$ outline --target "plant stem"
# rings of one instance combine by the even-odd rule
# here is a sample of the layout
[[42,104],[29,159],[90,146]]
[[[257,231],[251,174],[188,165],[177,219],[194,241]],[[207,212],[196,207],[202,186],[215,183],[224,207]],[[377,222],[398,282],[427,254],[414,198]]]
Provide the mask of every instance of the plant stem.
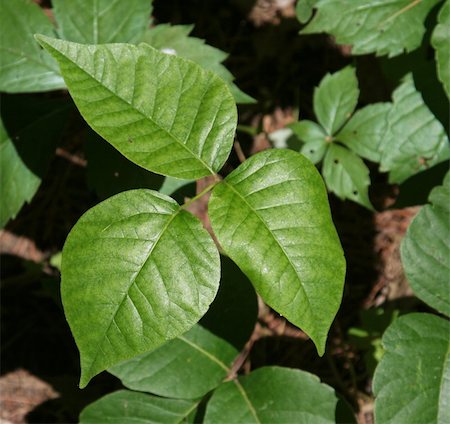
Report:
[[206,194],[212,190],[220,181],[220,180],[217,174],[214,175],[215,178],[215,182],[209,185],[199,193],[187,201],[182,205],[181,206],[182,209],[186,209],[187,207]]

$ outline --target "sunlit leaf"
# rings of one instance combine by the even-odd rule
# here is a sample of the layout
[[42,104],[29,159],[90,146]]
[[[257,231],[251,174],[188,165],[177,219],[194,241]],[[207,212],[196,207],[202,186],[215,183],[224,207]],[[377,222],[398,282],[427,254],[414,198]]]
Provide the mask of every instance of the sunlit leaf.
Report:
[[438,18],[438,23],[435,28],[432,35],[431,42],[436,51],[436,59],[438,76],[443,85],[448,97],[450,98],[450,4],[449,0],[446,0],[439,13]]

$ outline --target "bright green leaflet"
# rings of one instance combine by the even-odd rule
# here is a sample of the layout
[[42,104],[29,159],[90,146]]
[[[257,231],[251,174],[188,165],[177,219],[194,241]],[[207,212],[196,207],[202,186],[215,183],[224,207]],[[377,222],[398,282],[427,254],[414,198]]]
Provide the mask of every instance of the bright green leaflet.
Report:
[[209,204],[209,215],[213,229],[223,249],[248,277],[264,301],[294,324],[303,329],[313,340],[320,355],[324,353],[327,334],[341,301],[345,270],[345,261],[340,243],[331,219],[325,187],[319,173],[312,163],[300,154],[290,150],[277,149],[264,151],[249,158],[214,188]]
[[414,292],[419,298],[440,312],[450,317],[450,233],[450,173],[447,173],[443,185],[433,189],[429,199],[432,204],[424,206],[419,212],[410,225],[401,246],[401,255],[405,273]]
[[94,189],[100,198],[104,199],[118,193],[129,189],[142,188],[146,188],[158,190],[163,185],[164,177],[150,172],[133,163],[123,156],[112,146],[104,140],[97,134],[92,131],[89,131],[86,138],[85,145],[85,151],[87,159],[87,179],[89,187]]
[[98,45],[100,46],[84,45],[38,36],[39,42],[57,59],[69,90],[80,112],[91,127],[131,161],[153,172],[182,179],[195,179],[217,172],[223,165],[231,150],[237,122],[237,114],[235,102],[225,83],[213,73],[204,70],[194,63],[172,55],[166,55],[145,44],[137,46],[126,44]]
[[296,9],[296,13],[298,18],[301,23],[306,23],[311,17],[313,13],[313,9],[315,4],[318,0],[298,0],[297,2]]
[[375,419],[378,424],[408,424],[412,423],[431,424],[446,424],[450,422],[450,325],[449,321],[430,314],[420,313],[413,313],[399,318],[388,328],[383,337],[382,341],[386,351],[375,373],[373,385],[373,389],[376,396],[375,409]]
[[30,202],[38,189],[45,174],[50,161],[53,156],[57,141],[65,124],[69,106],[66,102],[8,96],[4,96],[2,100],[2,120],[0,120],[0,204],[0,228],[6,224],[10,218],[14,218],[26,202]]
[[121,390],[110,394],[109,394],[89,405],[81,412],[79,420],[80,424],[128,424],[132,423],[141,424],[176,424],[184,422],[192,422],[189,418],[198,405],[198,401],[175,399],[167,399],[140,393],[125,390]]
[[149,0],[129,0],[125,1],[115,0],[52,0],[53,12],[58,24],[58,32],[61,38],[70,41],[86,44],[99,44],[123,42],[132,42],[138,39],[148,26],[153,3]]
[[441,0],[392,0],[386,1],[370,0],[318,0],[315,6],[317,11],[309,25],[301,32],[305,34],[326,32],[334,36],[339,44],[353,44],[352,54],[356,55],[371,53],[393,56],[416,49],[420,44],[425,31],[424,21],[431,8]]
[[210,391],[217,387],[230,371],[231,364],[239,352],[226,342],[200,326],[196,325],[187,333],[151,352],[137,357],[115,366],[108,371],[119,378],[126,387],[133,390],[148,392],[162,396],[174,398],[193,399],[200,398]]
[[444,86],[447,95],[450,99],[450,1],[446,0],[439,13],[438,18],[438,24],[435,28],[432,35],[431,42],[436,51],[437,72],[440,80]]
[[31,0],[1,0],[0,25],[2,33],[0,40],[0,91],[12,93],[46,91],[64,88],[65,84],[59,72],[58,66],[54,59],[41,49],[33,37],[33,33],[41,33],[50,36],[54,35],[54,27],[38,5]]
[[309,159],[312,163],[317,164],[322,160],[329,145],[325,140],[319,140],[313,141],[307,143],[303,145],[300,151],[303,155]]
[[243,92],[233,83],[234,78],[231,73],[222,63],[229,55],[219,49],[206,44],[204,40],[188,35],[193,29],[193,25],[179,25],[173,26],[169,24],[161,24],[147,30],[139,40],[147,43],[153,47],[167,53],[175,54],[186,59],[192,60],[204,68],[213,72],[222,78],[227,84],[237,103],[255,103],[254,99]]
[[[303,371],[286,368],[274,367],[263,367],[239,379],[222,384],[214,393],[207,406],[204,423],[209,424],[234,423],[232,424],[247,423],[265,424],[288,423],[317,424],[343,422],[349,423],[354,422],[352,415],[347,413],[346,408],[338,398],[332,388],[320,382],[316,376]],[[344,422],[338,419],[342,414],[346,414]]]
[[403,83],[393,92],[393,105],[388,114],[388,128],[380,147],[382,154],[380,170],[384,172],[390,171],[389,180],[392,183],[401,183],[411,176],[449,158],[450,154],[449,140],[442,125],[430,111],[424,102],[421,95],[416,89],[410,74],[405,77]]
[[354,153],[343,147],[333,143],[328,149],[323,162],[322,173],[328,189],[342,199],[350,199],[370,209],[373,209],[368,196],[368,188],[370,184],[369,170],[362,160]]
[[289,126],[298,138],[305,143],[301,148],[300,152],[315,164],[318,163],[322,160],[328,146],[327,135],[321,126],[309,120],[302,120],[294,123]]
[[379,162],[381,159],[380,145],[386,132],[387,124],[387,116],[391,108],[391,103],[379,103],[367,106],[359,110],[351,117],[349,121],[335,137],[340,142],[344,144],[359,156],[374,162]]
[[220,258],[213,241],[198,219],[181,208],[173,199],[154,191],[141,189],[124,192],[105,200],[84,214],[69,234],[63,249],[62,268],[62,298],[65,314],[80,352],[81,362],[81,374],[80,387],[85,387],[91,378],[103,370],[119,362],[159,347],[163,343],[184,333],[194,325],[208,309],[216,294],[220,278]]
[[314,111],[319,122],[324,128],[326,132],[329,136],[333,135],[350,117],[356,107],[359,95],[358,82],[354,68],[348,67],[333,74],[328,74],[321,80],[320,85],[314,90]]

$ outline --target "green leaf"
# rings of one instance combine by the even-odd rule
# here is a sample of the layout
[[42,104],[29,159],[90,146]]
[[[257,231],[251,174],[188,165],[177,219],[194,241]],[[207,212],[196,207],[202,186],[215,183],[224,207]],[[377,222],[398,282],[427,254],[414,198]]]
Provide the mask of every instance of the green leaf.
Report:
[[37,4],[31,0],[1,0],[0,27],[3,34],[0,38],[0,91],[14,93],[46,91],[64,88],[65,84],[59,72],[58,66],[54,59],[41,49],[33,37],[33,33],[41,33],[49,36],[54,35],[54,28],[50,21]]
[[159,192],[167,195],[171,195],[178,190],[183,187],[196,181],[194,180],[182,180],[172,177],[166,177],[160,189],[159,188]]
[[372,210],[373,208],[368,196],[368,188],[370,184],[369,170],[362,160],[355,154],[349,150],[336,144],[332,144],[329,148],[325,156],[323,163],[322,171],[324,179],[329,190],[334,193],[342,200],[349,199],[358,203]]
[[81,387],[85,387],[91,378],[103,370],[119,362],[159,347],[163,343],[184,333],[194,325],[207,310],[217,291],[220,277],[220,258],[213,241],[198,219],[182,209],[173,199],[154,191],[141,189],[121,193],[102,202],[84,214],[69,234],[63,250],[62,267],[62,299],[66,316],[80,352],[81,360]]
[[[344,422],[349,423],[354,422],[354,418],[345,405],[339,399],[332,388],[320,382],[317,376],[299,370],[276,367],[264,367],[238,379],[224,383],[215,391],[207,405],[204,424],[235,423],[265,423],[269,424],[284,423],[315,423],[313,424]],[[345,421],[340,421],[339,418],[345,414]]]
[[375,373],[373,385],[373,389],[376,396],[375,409],[375,419],[378,424],[390,423],[394,424],[425,423],[445,424],[450,422],[450,322],[432,314],[414,313],[399,318],[387,329],[382,340],[386,351]]
[[307,120],[302,120],[289,125],[289,127],[299,139],[305,143],[301,148],[300,152],[315,164],[321,161],[324,155],[328,145],[327,141],[329,137],[327,136],[322,127],[314,122]]
[[129,0],[125,2],[118,0],[52,0],[53,12],[58,24],[58,32],[61,38],[70,41],[86,44],[97,44],[127,42],[132,42],[138,39],[148,26],[152,8],[152,2],[148,0]]
[[450,2],[446,0],[441,9],[438,16],[438,22],[432,34],[431,43],[436,51],[436,60],[438,76],[443,85],[447,95],[450,99]]
[[214,173],[220,169],[230,153],[236,128],[237,114],[234,99],[223,81],[215,75],[202,69],[197,65],[178,57],[164,54],[145,44],[137,46],[126,44],[116,44],[93,46],[73,43],[37,35],[39,41],[58,61],[70,92],[83,117],[94,130],[130,160],[144,168],[160,174],[186,179],[195,179]]
[[195,62],[205,69],[212,71],[223,79],[227,84],[237,103],[256,103],[254,99],[243,92],[233,83],[234,77],[222,63],[228,56],[228,54],[219,49],[206,44],[204,40],[194,37],[188,35],[193,30],[193,25],[179,25],[161,24],[147,30],[140,40],[163,52],[177,55]]
[[406,276],[416,295],[425,302],[440,312],[450,317],[450,243],[450,173],[447,173],[442,186],[437,187],[430,193],[430,201],[433,205],[426,205],[419,212],[410,225],[401,245],[401,256]]
[[256,294],[253,287],[248,279],[236,265],[232,260],[225,256],[221,256],[221,281],[218,293],[208,312],[200,319],[200,324],[214,334],[225,340],[237,349],[241,351],[253,332],[258,314],[258,304]]
[[319,122],[330,136],[336,133],[350,117],[354,110],[357,104],[359,94],[358,83],[354,68],[347,67],[333,74],[327,74],[321,81],[319,85],[314,92],[314,111]]
[[380,167],[381,172],[390,171],[389,180],[392,183],[401,183],[413,175],[449,158],[450,154],[449,141],[442,124],[432,114],[424,102],[420,93],[416,89],[410,74],[405,77],[403,83],[393,92],[393,105],[388,115],[388,129],[380,147],[382,152]]
[[128,423],[155,424],[177,424],[185,421],[196,408],[198,404],[198,401],[176,399],[167,399],[140,393],[125,390],[122,390],[109,394],[89,405],[81,412],[79,420],[80,424],[121,424]]
[[296,9],[296,13],[297,17],[301,23],[306,23],[311,17],[313,13],[313,9],[317,1],[318,0],[298,0],[297,2]]
[[316,141],[309,142],[303,145],[300,151],[303,155],[309,159],[312,163],[317,164],[322,160],[329,145],[325,140],[318,140]]
[[356,55],[371,53],[382,55],[396,56],[404,51],[408,52],[418,48],[425,32],[424,20],[431,9],[440,0],[392,0],[388,1],[370,0],[360,0],[356,5],[354,0],[319,0],[315,6],[317,11],[309,25],[301,32],[305,34],[326,32],[334,36],[339,44],[353,44],[352,54]]
[[345,261],[340,243],[332,222],[325,188],[319,173],[312,163],[300,154],[290,150],[273,149],[256,154],[242,164],[213,189],[209,205],[209,215],[214,232],[224,250],[249,278],[264,301],[294,324],[302,328],[313,340],[319,353],[323,355],[328,330],[339,306],[342,294],[345,270]]
[[187,333],[153,351],[137,357],[112,367],[108,371],[119,378],[126,387],[133,390],[148,392],[167,397],[174,398],[194,399],[199,398],[217,387],[230,372],[230,368],[234,359],[238,355],[238,351],[226,342],[200,326],[196,325]]
[[0,228],[17,215],[25,202],[30,202],[40,185],[42,179],[45,174],[56,147],[56,142],[60,136],[70,109],[70,104],[66,101],[2,95],[2,118],[0,122],[0,168],[1,172],[0,187]]
[[158,190],[164,181],[164,177],[150,172],[134,164],[122,155],[108,143],[95,133],[89,130],[86,140],[85,150],[87,158],[87,179],[89,187],[93,188],[100,198],[104,199],[123,191],[138,188],[148,188]]
[[392,105],[389,103],[377,103],[365,107],[359,110],[351,117],[349,121],[336,136],[336,139],[345,145],[358,155],[373,162],[379,162],[381,158],[380,146],[387,129],[387,117]]

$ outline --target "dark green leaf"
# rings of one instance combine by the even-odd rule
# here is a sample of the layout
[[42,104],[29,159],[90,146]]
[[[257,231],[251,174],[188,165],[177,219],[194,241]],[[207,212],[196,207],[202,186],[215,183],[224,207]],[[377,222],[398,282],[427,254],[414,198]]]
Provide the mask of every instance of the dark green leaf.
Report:
[[152,0],[129,0],[125,1],[115,0],[52,0],[53,12],[57,22],[59,35],[66,40],[87,44],[97,44],[127,42],[132,42],[138,39],[148,26],[152,7]]
[[377,53],[377,55],[387,55],[391,57],[400,54],[404,51],[411,51],[418,48],[425,32],[424,20],[431,9],[440,0],[392,0],[388,1],[372,0],[360,0],[355,4],[355,0],[319,0],[316,4],[317,11],[313,19],[302,32],[306,34],[311,33],[327,32],[335,37],[337,42],[341,44],[353,44],[352,54],[357,54]]
[[314,375],[298,370],[276,367],[264,367],[236,380],[224,383],[215,391],[207,406],[204,424],[210,424],[231,423],[235,424],[244,423],[270,424],[283,423],[305,423],[318,424],[339,422],[340,413],[346,414],[346,423],[354,422],[352,415],[345,411],[346,407],[339,399],[332,388],[324,384]]
[[0,91],[13,93],[47,91],[66,87],[60,73],[56,61],[44,51],[40,47],[33,37],[34,32],[51,36],[54,35],[54,28],[50,21],[37,4],[30,0],[2,0],[1,4],[0,23],[2,34],[0,38],[0,52],[1,56],[0,67]]
[[411,75],[406,76],[403,83],[393,92],[393,105],[388,114],[388,125],[387,132],[380,147],[382,152],[380,171],[390,171],[389,181],[393,183],[401,183],[409,177],[436,164],[450,158],[450,150],[448,138],[442,125],[434,116],[423,101],[422,97],[415,87]]
[[374,209],[368,197],[368,187],[370,184],[369,170],[362,160],[355,154],[349,150],[343,147],[333,143],[329,148],[325,156],[323,163],[322,173],[328,188],[332,192],[342,199],[349,199],[358,203],[370,209]]
[[401,255],[405,273],[416,295],[425,302],[440,312],[450,317],[450,243],[450,173],[446,174],[443,185],[434,189],[430,195],[431,205],[424,206],[419,212],[410,225],[401,246]]
[[150,172],[134,164],[122,155],[108,143],[95,133],[89,130],[86,140],[86,145],[85,150],[88,162],[87,171],[87,178],[89,187],[93,188],[100,198],[104,199],[123,191],[136,188],[148,188],[158,190],[164,181],[164,177]]
[[314,111],[319,122],[325,129],[329,136],[334,135],[350,117],[356,107],[359,95],[358,82],[355,71],[352,67],[347,67],[333,74],[328,74],[321,80],[320,85],[314,90]]
[[392,106],[390,103],[377,103],[366,107],[357,111],[350,119],[340,132],[336,135],[336,139],[344,144],[358,155],[373,162],[379,162],[381,159],[381,153],[380,146],[386,131],[387,125],[387,116]]
[[82,372],[80,386],[84,387],[94,375],[119,362],[159,347],[163,343],[184,333],[194,325],[207,310],[217,292],[220,276],[220,260],[214,242],[198,220],[180,207],[173,199],[154,191],[141,189],[121,193],[104,201],[84,214],[69,234],[63,250],[62,267],[62,297],[65,313],[80,352]]
[[306,23],[311,17],[313,13],[313,9],[317,0],[299,0],[297,1],[296,10],[296,14],[298,18],[301,23]]
[[450,322],[432,314],[415,313],[398,318],[386,331],[382,340],[386,352],[376,370],[373,385],[373,390],[376,396],[375,409],[375,418],[377,424],[408,424],[412,423],[447,424],[450,420]]
[[226,342],[219,338],[197,324],[190,331],[174,340],[170,341],[154,351],[142,355],[112,367],[108,371],[119,378],[126,387],[133,390],[148,392],[167,397],[190,399],[200,398],[210,391],[216,388],[229,373],[233,361],[239,352]]
[[138,424],[177,424],[183,422],[192,422],[186,420],[198,405],[198,401],[175,399],[167,399],[140,393],[125,390],[121,390],[105,396],[86,407],[80,414],[80,424],[130,424],[134,423]]
[[276,149],[265,151],[253,156],[241,165],[214,188],[209,205],[209,214],[214,232],[225,251],[248,277],[264,300],[294,324],[302,328],[313,340],[320,354],[324,352],[328,330],[340,304],[345,271],[345,262],[341,246],[332,222],[325,188],[320,175],[314,165],[300,154],[289,150]]
[[38,36],[39,42],[57,58],[69,90],[80,112],[92,128],[130,160],[146,169],[165,175],[187,179],[195,179],[214,173],[220,169],[230,153],[236,128],[237,114],[234,99],[223,81],[215,75],[202,69],[194,63],[175,56],[161,53],[146,44],[135,46],[127,44],[114,44],[94,46],[84,45]]
[[0,190],[1,195],[0,220],[0,227],[4,226],[8,220],[15,217],[25,202],[30,202],[37,190],[45,173],[56,148],[56,142],[60,136],[70,109],[70,103],[65,101],[37,99],[30,97],[8,96],[4,95],[2,99],[2,124],[0,119],[0,167],[1,171]]

